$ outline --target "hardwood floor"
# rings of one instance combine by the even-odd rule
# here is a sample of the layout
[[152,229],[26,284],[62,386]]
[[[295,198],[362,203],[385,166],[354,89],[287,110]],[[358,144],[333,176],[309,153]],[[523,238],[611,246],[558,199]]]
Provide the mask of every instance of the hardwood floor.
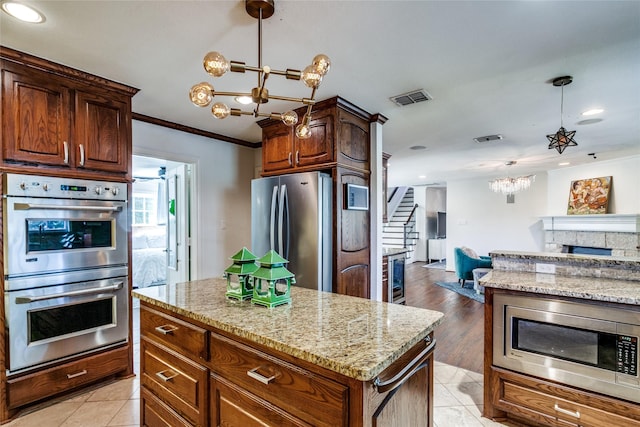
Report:
[[455,273],[437,269],[423,268],[424,262],[417,262],[406,265],[405,276],[406,298],[406,305],[439,311],[445,314],[443,321],[435,330],[436,343],[435,357],[436,361],[463,368],[475,372],[482,373],[483,365],[484,304],[480,303],[434,284],[435,281],[457,281]]

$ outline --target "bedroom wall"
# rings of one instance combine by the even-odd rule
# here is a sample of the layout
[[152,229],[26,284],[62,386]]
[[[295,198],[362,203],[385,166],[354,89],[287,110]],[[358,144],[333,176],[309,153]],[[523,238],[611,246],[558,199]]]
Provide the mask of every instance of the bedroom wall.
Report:
[[230,264],[229,257],[245,246],[250,247],[250,182],[254,173],[254,149],[133,120],[133,154],[195,164],[193,208],[195,212],[195,245],[193,249],[196,257],[191,279],[213,277],[221,277],[224,270]]

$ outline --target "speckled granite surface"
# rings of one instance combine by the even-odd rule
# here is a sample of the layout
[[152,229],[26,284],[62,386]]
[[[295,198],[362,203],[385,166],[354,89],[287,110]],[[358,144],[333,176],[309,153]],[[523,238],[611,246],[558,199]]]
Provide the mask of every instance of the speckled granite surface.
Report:
[[406,248],[382,247],[382,255],[385,256],[390,256],[405,253],[409,252],[407,248]]
[[536,263],[549,264],[555,265],[555,275],[591,277],[606,279],[640,281],[640,258],[569,254],[565,253],[538,252],[492,251],[490,255],[492,259],[493,269],[501,270],[536,273]]
[[222,330],[361,381],[370,381],[418,342],[426,337],[441,321],[444,315],[440,312],[315,291],[292,286],[292,304],[269,309],[225,298],[226,282],[221,279],[206,279],[179,284],[138,289],[133,292],[133,296],[152,305],[163,308]]
[[571,276],[513,271],[504,271],[495,269],[480,279],[480,284],[486,287],[537,293],[541,294],[571,297],[592,300],[636,305],[640,305],[640,281],[620,280],[590,277]]

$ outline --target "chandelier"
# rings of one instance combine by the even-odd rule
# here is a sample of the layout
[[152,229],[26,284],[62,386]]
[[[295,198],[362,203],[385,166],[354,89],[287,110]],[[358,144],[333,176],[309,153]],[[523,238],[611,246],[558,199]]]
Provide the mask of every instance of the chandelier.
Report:
[[[517,192],[529,189],[531,185],[535,180],[535,175],[529,175],[527,176],[522,176],[513,178],[509,177],[501,178],[489,181],[489,185],[491,190],[497,193],[501,193],[507,195],[511,195]],[[510,161],[505,163],[506,166],[510,166],[517,163],[514,161]]]
[[[211,104],[215,96],[226,96],[235,97],[237,101],[243,103],[244,98],[255,105],[253,111],[246,111],[236,108],[230,108],[226,103],[216,102],[211,107],[211,112],[216,119],[223,119],[229,116],[251,115],[255,117],[267,117],[281,121],[288,126],[298,125],[295,130],[298,137],[303,139],[311,137],[310,125],[311,113],[317,88],[320,84],[324,75],[328,72],[331,64],[329,58],[323,54],[316,55],[313,59],[311,64],[302,71],[294,69],[276,70],[262,64],[262,19],[266,19],[272,16],[274,12],[274,0],[245,0],[245,8],[248,14],[258,20],[258,63],[257,67],[247,65],[243,62],[229,61],[219,52],[210,52],[205,55],[203,65],[206,72],[213,77],[220,77],[228,71],[243,73],[249,71],[258,73],[258,84],[248,92],[228,92],[216,91],[210,83],[202,82],[194,85],[190,91],[190,99],[195,106],[206,107]],[[270,94],[266,86],[267,79],[272,75],[284,76],[287,80],[302,80],[306,86],[311,87],[311,95],[307,98],[297,98]],[[300,103],[308,107],[300,123],[296,112],[291,110],[281,113],[265,113],[260,111],[261,105],[266,103],[270,100],[276,100]]]
[[566,131],[563,125],[562,119],[563,113],[563,90],[564,86],[569,84],[573,81],[571,76],[556,77],[552,82],[554,86],[561,86],[561,108],[560,113],[561,128],[554,134],[550,134],[546,136],[550,142],[548,148],[550,149],[555,148],[561,155],[567,146],[576,146],[578,145],[574,138],[576,131]]

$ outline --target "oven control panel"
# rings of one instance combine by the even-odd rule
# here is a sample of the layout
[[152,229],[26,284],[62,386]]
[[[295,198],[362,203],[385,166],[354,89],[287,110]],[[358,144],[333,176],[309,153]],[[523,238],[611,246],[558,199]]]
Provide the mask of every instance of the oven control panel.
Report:
[[40,197],[74,199],[127,201],[127,189],[125,183],[116,183],[105,181],[100,181],[66,178],[40,176],[34,175],[12,174],[5,174],[3,185],[4,196]]

